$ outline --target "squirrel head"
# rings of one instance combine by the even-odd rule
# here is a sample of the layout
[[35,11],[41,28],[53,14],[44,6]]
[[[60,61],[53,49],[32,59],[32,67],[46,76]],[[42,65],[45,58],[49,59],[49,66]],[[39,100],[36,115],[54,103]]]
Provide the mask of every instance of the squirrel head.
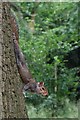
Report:
[[38,94],[42,94],[43,96],[47,96],[48,95],[48,91],[44,86],[44,82],[37,82],[37,87],[36,91]]
[[35,80],[31,82],[24,85],[23,92],[24,95],[25,91],[28,91],[34,93],[40,94],[44,96],[47,96],[48,95],[48,91],[44,86],[44,82],[36,82]]

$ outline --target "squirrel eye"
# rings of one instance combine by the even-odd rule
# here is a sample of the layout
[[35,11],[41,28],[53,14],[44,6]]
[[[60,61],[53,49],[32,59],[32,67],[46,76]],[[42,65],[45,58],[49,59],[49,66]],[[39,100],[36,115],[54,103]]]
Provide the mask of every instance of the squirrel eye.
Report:
[[42,90],[45,90],[43,87]]

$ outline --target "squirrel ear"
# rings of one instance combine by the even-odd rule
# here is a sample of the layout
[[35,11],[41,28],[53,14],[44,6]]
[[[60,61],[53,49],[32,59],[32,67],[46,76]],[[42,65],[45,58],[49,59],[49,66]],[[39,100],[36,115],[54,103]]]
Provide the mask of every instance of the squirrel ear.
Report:
[[44,82],[39,82],[39,84],[38,82],[39,86],[43,86],[44,84]]

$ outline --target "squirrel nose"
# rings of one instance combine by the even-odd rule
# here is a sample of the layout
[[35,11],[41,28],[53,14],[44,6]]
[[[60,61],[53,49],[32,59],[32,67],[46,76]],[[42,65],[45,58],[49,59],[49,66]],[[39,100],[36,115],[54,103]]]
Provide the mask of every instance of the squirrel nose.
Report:
[[47,98],[48,94],[49,93],[44,93],[44,97],[45,95]]

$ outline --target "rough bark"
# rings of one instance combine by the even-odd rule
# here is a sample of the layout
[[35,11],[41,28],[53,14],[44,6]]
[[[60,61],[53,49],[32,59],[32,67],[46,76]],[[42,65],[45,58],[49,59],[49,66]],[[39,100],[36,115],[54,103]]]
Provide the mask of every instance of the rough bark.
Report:
[[2,116],[3,112],[1,111],[3,111],[3,107],[2,98],[2,41],[3,43],[2,34],[2,4],[0,2],[0,118],[2,118],[3,114]]
[[0,3],[0,12],[2,8],[2,20],[0,17],[0,26],[2,23],[2,30],[3,34],[2,35],[0,30],[0,118],[25,118],[29,119],[26,117],[28,117],[25,110],[25,103],[23,95],[21,90],[22,88],[22,83],[20,79],[20,76],[19,76],[16,64],[15,56],[14,51],[13,42],[12,31],[9,19],[10,19],[9,16],[10,6],[9,8],[9,3]]

